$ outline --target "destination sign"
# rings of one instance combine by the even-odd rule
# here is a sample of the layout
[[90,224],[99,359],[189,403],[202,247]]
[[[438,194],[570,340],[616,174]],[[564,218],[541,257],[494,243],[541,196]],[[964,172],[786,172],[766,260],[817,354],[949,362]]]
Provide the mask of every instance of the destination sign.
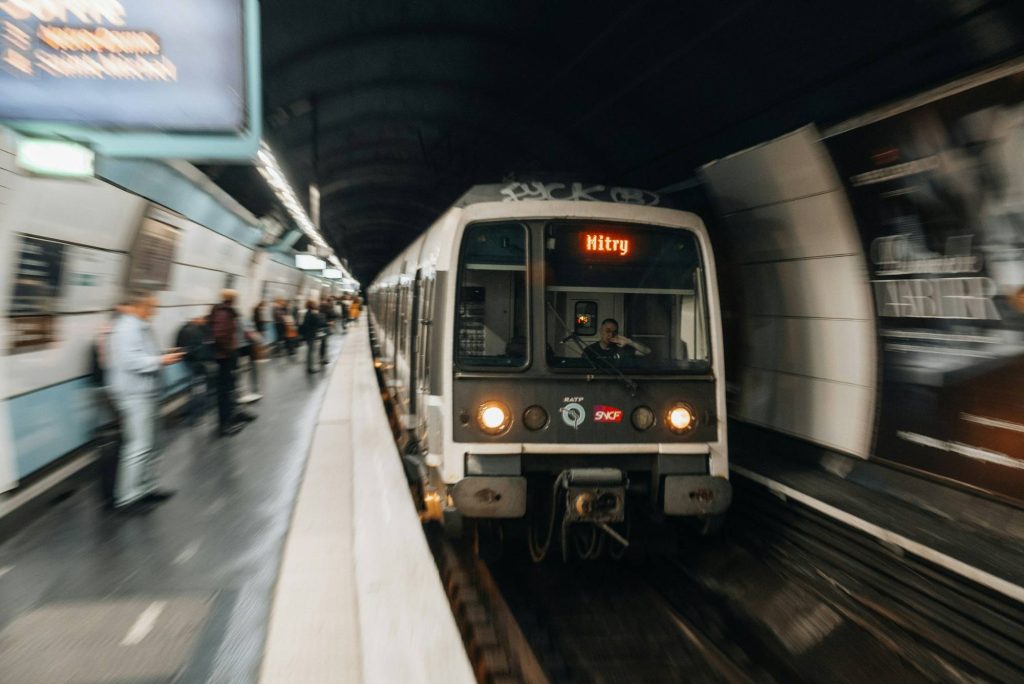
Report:
[[624,257],[630,253],[631,245],[631,239],[598,233],[584,232],[580,234],[581,249],[586,253],[613,255]]
[[246,126],[243,7],[242,0],[177,0],[168,3],[149,0],[0,0],[0,118],[15,121],[45,121],[107,128],[209,132],[234,131]]

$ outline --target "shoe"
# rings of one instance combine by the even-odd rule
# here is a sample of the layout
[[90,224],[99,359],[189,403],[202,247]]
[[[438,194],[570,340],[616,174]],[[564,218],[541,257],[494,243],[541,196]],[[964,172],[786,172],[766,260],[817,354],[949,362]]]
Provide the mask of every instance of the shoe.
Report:
[[144,496],[142,500],[149,503],[161,503],[173,497],[177,493],[175,490],[163,489],[157,489]]
[[245,427],[240,423],[234,423],[218,430],[218,435],[221,437],[230,436],[236,434],[241,431]]
[[149,502],[142,498],[126,504],[114,506],[114,513],[121,515],[136,515],[150,513],[153,509]]
[[240,410],[235,412],[234,416],[234,420],[236,423],[245,422],[250,422],[255,420],[259,417],[255,414]]

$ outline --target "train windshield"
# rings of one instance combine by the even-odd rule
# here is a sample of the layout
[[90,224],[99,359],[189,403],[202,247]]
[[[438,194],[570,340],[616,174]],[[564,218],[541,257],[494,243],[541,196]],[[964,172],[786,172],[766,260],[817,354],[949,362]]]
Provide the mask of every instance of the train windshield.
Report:
[[547,364],[553,368],[584,368],[600,372],[707,372],[711,365],[705,278],[698,241],[692,232],[674,228],[585,222],[557,222],[545,228],[545,335]]
[[525,225],[512,223],[482,223],[468,226],[464,234],[460,258],[456,328],[456,362],[463,367],[517,368],[525,366],[527,359],[526,279],[527,229]]

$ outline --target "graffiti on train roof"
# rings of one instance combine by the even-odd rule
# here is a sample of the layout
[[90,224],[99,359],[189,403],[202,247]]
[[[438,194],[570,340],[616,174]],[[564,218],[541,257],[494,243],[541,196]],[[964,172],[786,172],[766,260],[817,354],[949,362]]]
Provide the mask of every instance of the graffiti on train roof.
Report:
[[511,181],[505,183],[480,185],[472,187],[454,205],[462,208],[477,203],[501,201],[506,202],[513,202],[539,200],[546,201],[582,201],[605,202],[650,206],[664,206],[662,197],[656,193],[644,189],[578,182]]

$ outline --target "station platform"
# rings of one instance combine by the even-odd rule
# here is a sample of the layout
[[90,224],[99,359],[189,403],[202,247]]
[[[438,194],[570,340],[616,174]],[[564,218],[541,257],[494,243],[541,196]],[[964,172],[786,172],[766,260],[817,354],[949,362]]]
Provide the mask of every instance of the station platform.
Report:
[[364,319],[343,335],[332,336],[334,362],[323,373],[307,374],[303,357],[274,359],[260,367],[263,399],[247,408],[260,416],[235,437],[217,439],[213,414],[197,426],[177,425],[164,431],[161,485],[179,491],[175,497],[144,515],[127,516],[104,509],[96,481],[56,502],[0,547],[0,680],[14,682],[315,682],[474,681],[468,659],[410,497],[380,399]]
[[899,553],[909,553],[1015,601],[1024,603],[1024,509],[869,461],[865,461],[749,424],[730,422],[730,467],[732,474],[760,484],[782,498],[791,500],[872,536]]

